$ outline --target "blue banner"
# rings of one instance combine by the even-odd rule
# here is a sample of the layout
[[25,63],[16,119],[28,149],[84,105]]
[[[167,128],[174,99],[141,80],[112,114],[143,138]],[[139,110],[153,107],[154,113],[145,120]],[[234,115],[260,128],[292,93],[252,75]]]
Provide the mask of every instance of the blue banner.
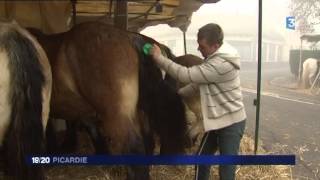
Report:
[[168,156],[158,155],[154,156],[134,155],[121,155],[117,156],[99,155],[82,156],[72,155],[68,155],[66,156],[31,156],[27,157],[26,161],[28,165],[196,165],[194,164],[201,165],[295,165],[295,155],[230,155],[226,156],[220,155],[180,155]]

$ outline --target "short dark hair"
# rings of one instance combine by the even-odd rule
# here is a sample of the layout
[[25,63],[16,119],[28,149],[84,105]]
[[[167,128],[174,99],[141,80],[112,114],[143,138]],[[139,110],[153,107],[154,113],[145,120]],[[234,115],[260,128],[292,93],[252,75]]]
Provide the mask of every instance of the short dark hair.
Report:
[[214,45],[212,44],[217,43],[221,46],[223,42],[224,36],[224,34],[222,28],[217,24],[213,23],[209,23],[200,28],[198,32],[198,40],[206,39],[206,40],[209,45]]

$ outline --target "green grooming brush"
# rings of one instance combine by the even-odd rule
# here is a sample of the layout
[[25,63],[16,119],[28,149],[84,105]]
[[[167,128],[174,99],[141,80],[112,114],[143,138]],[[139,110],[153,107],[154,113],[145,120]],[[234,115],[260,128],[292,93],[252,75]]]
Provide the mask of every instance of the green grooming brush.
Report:
[[143,47],[143,51],[145,55],[149,55],[150,51],[152,47],[153,46],[149,43],[146,43]]

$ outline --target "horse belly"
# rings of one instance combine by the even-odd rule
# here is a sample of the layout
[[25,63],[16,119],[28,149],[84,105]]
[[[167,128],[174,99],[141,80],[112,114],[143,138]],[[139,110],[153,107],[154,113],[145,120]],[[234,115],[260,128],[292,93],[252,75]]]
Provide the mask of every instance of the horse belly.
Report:
[[84,100],[80,95],[76,93],[69,90],[66,90],[62,93],[60,93],[54,92],[51,102],[51,109],[52,107],[50,114],[55,118],[59,118],[67,120],[77,120],[87,116],[95,114],[95,110],[87,103]]
[[10,76],[8,66],[8,59],[7,54],[0,49],[0,146],[2,146],[3,141],[6,130],[9,125],[10,121],[11,107],[10,108],[9,96],[10,80]]

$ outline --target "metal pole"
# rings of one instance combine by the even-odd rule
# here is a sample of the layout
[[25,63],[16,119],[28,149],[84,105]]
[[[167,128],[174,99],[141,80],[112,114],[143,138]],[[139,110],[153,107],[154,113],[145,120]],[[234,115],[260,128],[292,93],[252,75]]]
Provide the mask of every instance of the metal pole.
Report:
[[[312,90],[315,86],[318,81],[319,81],[320,77],[320,69],[317,74],[315,79],[314,80],[310,89],[312,92]],[[318,64],[318,66],[319,66],[319,65]]]
[[127,0],[123,0],[119,1],[116,1],[115,9],[114,26],[121,29],[127,30],[128,24],[128,20],[127,16],[128,12],[127,4]]
[[183,35],[184,49],[184,54],[187,54],[186,39],[186,33],[187,32],[183,31]]
[[303,41],[301,38],[300,45],[300,49],[299,54],[300,52],[299,64],[298,77],[298,81],[299,85],[301,82],[302,68],[302,41]]
[[71,0],[72,6],[72,16],[73,26],[76,25],[76,14],[77,16],[76,11],[76,6],[77,0]]
[[109,18],[112,18],[112,10],[113,0],[109,0]]
[[258,25],[258,65],[257,84],[257,98],[254,103],[255,103],[256,107],[256,120],[255,135],[254,154],[257,154],[258,145],[259,133],[259,127],[260,109],[260,103],[261,85],[261,64],[262,60],[261,57],[262,33],[262,0],[259,0],[259,6]]

